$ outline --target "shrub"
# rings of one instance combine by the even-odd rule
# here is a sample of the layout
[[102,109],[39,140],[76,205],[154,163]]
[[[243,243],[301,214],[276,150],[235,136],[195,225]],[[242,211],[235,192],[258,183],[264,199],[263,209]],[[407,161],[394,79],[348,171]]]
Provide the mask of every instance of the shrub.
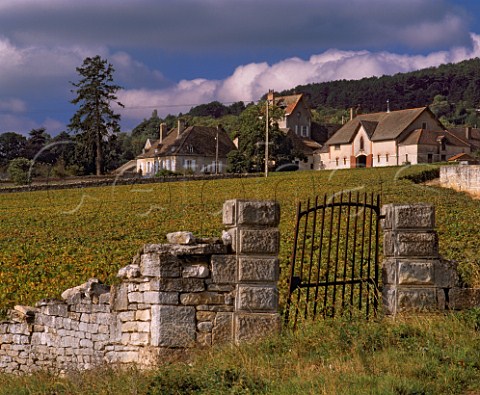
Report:
[[10,161],[7,171],[11,181],[18,185],[29,185],[31,182],[31,177],[32,161],[22,157],[14,159]]

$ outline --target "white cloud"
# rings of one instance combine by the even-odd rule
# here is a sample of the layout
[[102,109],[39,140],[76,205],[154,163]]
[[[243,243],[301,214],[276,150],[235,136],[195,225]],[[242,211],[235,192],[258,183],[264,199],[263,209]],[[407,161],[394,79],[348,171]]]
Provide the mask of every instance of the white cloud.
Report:
[[421,69],[451,62],[456,62],[480,56],[480,35],[471,33],[472,49],[464,48],[454,48],[449,51],[439,51],[424,55],[403,55],[386,52],[350,51],[330,50],[320,54],[311,56],[307,61],[297,58],[286,59],[272,65],[265,63],[253,63],[237,67],[232,75],[221,81],[201,79],[180,81],[176,86],[161,90],[139,89],[120,91],[120,99],[128,108],[124,110],[122,116],[131,119],[148,117],[153,109],[157,109],[160,115],[175,114],[179,112],[187,112],[192,106],[217,100],[226,103],[238,101],[256,101],[270,89],[279,91],[310,83],[346,79],[359,79],[366,77],[387,75]]

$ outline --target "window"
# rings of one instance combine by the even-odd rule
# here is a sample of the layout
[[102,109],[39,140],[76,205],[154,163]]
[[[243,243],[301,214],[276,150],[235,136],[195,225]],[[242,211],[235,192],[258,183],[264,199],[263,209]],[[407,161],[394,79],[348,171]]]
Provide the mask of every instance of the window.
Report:
[[308,135],[308,126],[301,126],[301,134],[303,137],[307,137]]
[[336,162],[336,166],[340,165],[339,164],[339,159],[338,156],[335,160]]
[[428,163],[432,163],[433,161],[433,155],[432,153],[428,153],[427,157],[427,161]]
[[345,157],[344,156],[343,161],[343,162],[345,166],[347,162],[347,158]]
[[422,129],[427,129],[427,124],[428,123],[424,122],[422,124]]
[[361,138],[360,136],[359,146],[361,147],[359,147],[361,151],[364,151],[364,140],[363,135]]
[[389,155],[388,152],[385,156],[386,162],[389,162]]
[[340,150],[340,146],[341,145],[337,144],[335,145],[334,146],[335,151],[336,150]]
[[298,135],[298,125],[295,125],[295,134]]
[[405,163],[409,163],[409,161],[408,154],[405,154]]
[[380,163],[381,159],[380,154],[378,154],[377,157],[377,163]]

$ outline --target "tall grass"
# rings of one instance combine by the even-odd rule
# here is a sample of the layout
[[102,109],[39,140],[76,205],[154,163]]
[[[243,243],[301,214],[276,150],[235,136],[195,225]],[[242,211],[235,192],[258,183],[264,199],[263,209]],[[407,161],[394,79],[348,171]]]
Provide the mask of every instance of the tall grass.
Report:
[[297,332],[286,331],[281,335],[254,344],[232,345],[197,351],[192,354],[189,362],[164,365],[155,370],[144,372],[132,368],[124,371],[106,367],[87,372],[71,373],[65,376],[43,373],[20,377],[0,376],[0,394],[159,394],[387,394],[475,394],[480,392],[480,309],[467,312],[440,316],[420,317],[407,319],[368,321],[355,317],[304,323]]

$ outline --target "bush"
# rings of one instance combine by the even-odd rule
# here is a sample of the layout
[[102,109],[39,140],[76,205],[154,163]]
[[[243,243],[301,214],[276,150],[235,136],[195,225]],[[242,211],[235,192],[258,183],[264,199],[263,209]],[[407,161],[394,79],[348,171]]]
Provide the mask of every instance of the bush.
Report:
[[18,185],[29,185],[31,182],[31,177],[32,161],[22,157],[20,157],[10,161],[7,172],[11,181]]

